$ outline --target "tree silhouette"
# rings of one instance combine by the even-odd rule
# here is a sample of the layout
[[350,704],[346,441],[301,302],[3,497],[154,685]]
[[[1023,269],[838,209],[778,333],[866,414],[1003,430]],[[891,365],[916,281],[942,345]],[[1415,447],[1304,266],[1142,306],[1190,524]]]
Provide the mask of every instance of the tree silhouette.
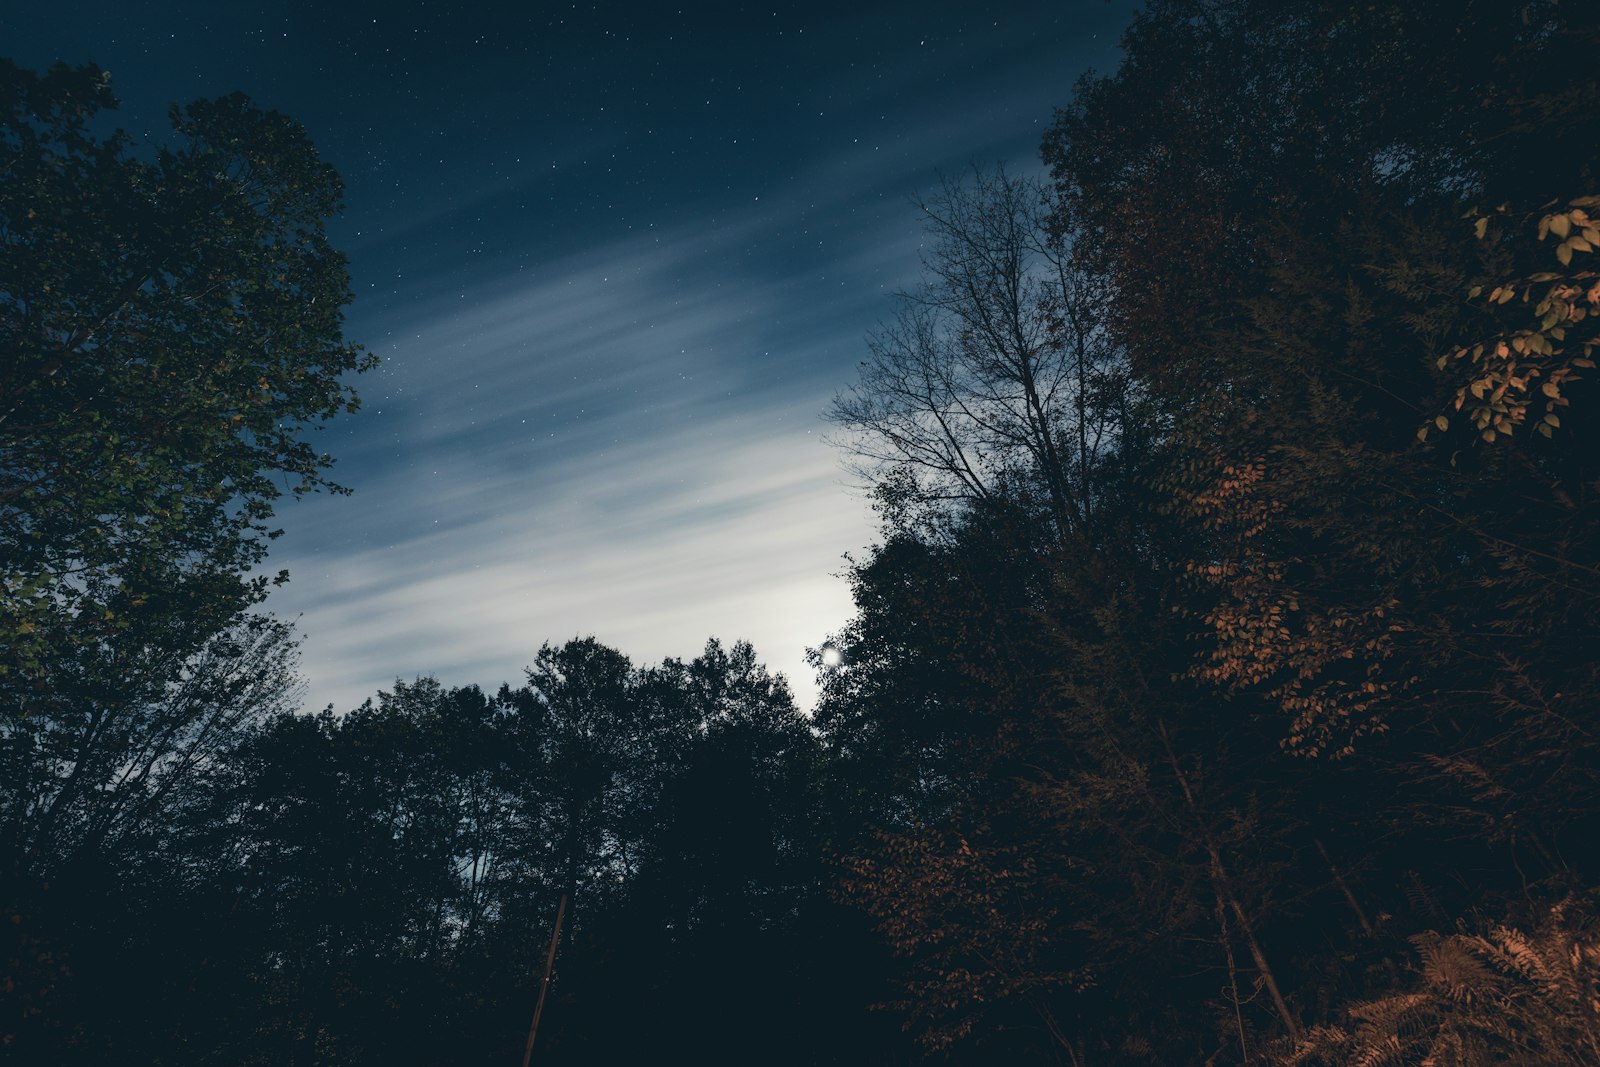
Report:
[[351,299],[343,258],[327,244],[322,223],[337,209],[341,183],[294,123],[239,96],[172,109],[175,147],[141,159],[121,132],[100,139],[93,131],[98,112],[115,105],[106,76],[94,69],[57,67],[41,77],[5,61],[0,67],[0,159],[8,177],[0,199],[4,252],[0,284],[0,334],[9,356],[0,372],[0,675],[8,716],[74,711],[86,699],[141,699],[161,690],[182,660],[267,590],[268,578],[248,575],[263,560],[280,479],[295,492],[336,487],[323,475],[331,460],[301,435],[357,401],[340,375],[372,364],[341,338],[342,307]]
[[[171,109],[172,145],[142,154],[125,133],[101,133],[114,97],[102,71],[58,65],[42,76],[0,59],[0,372],[0,858],[0,903],[21,933],[17,955],[7,954],[4,997],[24,997],[0,1033],[23,1056],[44,1060],[106,1053],[112,1030],[90,1024],[169,986],[162,962],[145,985],[119,987],[112,977],[140,950],[171,961],[142,936],[138,919],[170,893],[187,898],[227,869],[187,854],[188,836],[244,738],[296,698],[289,628],[245,611],[263,597],[272,579],[252,573],[264,560],[273,502],[284,491],[341,490],[325,477],[331,459],[302,436],[357,401],[340,376],[372,364],[342,338],[342,308],[351,299],[343,257],[328,245],[323,222],[337,209],[341,185],[296,124],[237,95]],[[42,1011],[37,988],[55,990]]]
[[902,475],[912,498],[942,508],[953,502],[1027,504],[1050,518],[1060,537],[1081,536],[1095,509],[1094,469],[1115,430],[1107,405],[1120,378],[1117,360],[1101,329],[1098,304],[1103,297],[1092,275],[1078,269],[1050,220],[1045,187],[999,169],[977,170],[966,182],[946,179],[937,197],[919,204],[929,239],[923,287],[903,296],[898,315],[873,335],[859,381],[835,400],[828,417],[844,431],[840,442],[854,458],[858,472],[877,484],[890,472]]

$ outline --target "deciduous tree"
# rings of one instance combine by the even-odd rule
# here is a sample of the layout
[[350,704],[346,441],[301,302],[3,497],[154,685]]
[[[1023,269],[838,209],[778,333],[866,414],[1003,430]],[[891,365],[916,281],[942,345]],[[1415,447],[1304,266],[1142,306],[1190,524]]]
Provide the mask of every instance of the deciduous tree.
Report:
[[93,68],[56,67],[40,76],[0,60],[0,345],[7,355],[0,367],[0,692],[6,716],[84,713],[86,702],[138,701],[159,693],[180,661],[266,592],[269,579],[251,573],[264,559],[274,501],[283,493],[337,488],[325,475],[331,460],[305,434],[357,401],[345,374],[372,363],[342,337],[342,310],[351,298],[343,256],[326,241],[324,221],[340,207],[341,183],[294,122],[237,96],[172,108],[173,144],[145,155],[122,133],[101,134],[102,112],[115,106],[107,76]]

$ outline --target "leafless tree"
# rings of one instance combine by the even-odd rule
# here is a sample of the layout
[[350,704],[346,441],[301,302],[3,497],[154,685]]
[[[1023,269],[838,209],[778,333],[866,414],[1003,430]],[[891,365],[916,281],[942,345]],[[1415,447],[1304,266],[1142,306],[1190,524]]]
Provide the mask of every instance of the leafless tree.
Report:
[[896,316],[873,333],[858,383],[837,397],[827,417],[843,431],[835,437],[855,472],[876,485],[891,477],[910,487],[916,503],[939,509],[956,502],[1006,502],[1034,509],[1048,517],[1062,541],[1086,533],[1093,520],[1095,462],[1114,439],[1114,417],[1106,401],[1110,384],[1120,380],[1116,358],[1099,326],[1102,294],[1092,275],[1073,262],[1070,243],[1041,182],[979,167],[964,182],[946,178],[937,196],[918,203],[928,235],[923,286],[901,295]]

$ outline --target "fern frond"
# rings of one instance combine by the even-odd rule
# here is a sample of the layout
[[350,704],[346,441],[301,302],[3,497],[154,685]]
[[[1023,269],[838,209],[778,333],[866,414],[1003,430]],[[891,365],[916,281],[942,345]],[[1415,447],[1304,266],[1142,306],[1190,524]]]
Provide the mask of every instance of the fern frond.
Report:
[[[1569,901],[1550,909],[1536,926],[1526,930],[1510,925],[1494,925],[1479,934],[1426,932],[1411,939],[1419,959],[1417,983],[1412,989],[1348,1006],[1345,1026],[1318,1027],[1294,1048],[1269,1051],[1266,1061],[1274,1067],[1418,1065],[1422,1067],[1487,1067],[1512,1063],[1522,1067],[1593,1067],[1600,1062],[1600,940],[1591,910]],[[1412,883],[1425,903],[1425,890],[1418,877]]]

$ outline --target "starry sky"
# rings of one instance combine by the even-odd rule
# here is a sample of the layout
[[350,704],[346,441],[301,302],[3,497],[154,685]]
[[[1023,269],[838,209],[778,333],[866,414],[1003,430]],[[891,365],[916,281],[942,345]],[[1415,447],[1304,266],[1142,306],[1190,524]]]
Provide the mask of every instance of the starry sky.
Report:
[[493,3],[351,2],[0,3],[0,52],[29,67],[93,61],[111,72],[123,129],[160,141],[168,103],[239,91],[298,120],[346,182],[346,211],[329,229],[349,258],[355,294],[346,334],[383,357],[382,368],[357,380],[365,406],[319,435],[353,496],[283,501],[269,570],[288,567],[293,580],[268,600],[270,611],[300,620],[308,706],[352,707],[396,679],[431,674],[450,684],[518,682],[541,642],[591,634],[642,662],[696,654],[708,636],[749,640],[808,707],[816,689],[802,656],[851,615],[843,553],[862,551],[876,536],[872,514],[825,441],[821,412],[852,379],[869,331],[920,278],[916,196],[977,162],[1036,170],[1038,139],[1084,70],[1114,70],[1130,0],[905,3]]

